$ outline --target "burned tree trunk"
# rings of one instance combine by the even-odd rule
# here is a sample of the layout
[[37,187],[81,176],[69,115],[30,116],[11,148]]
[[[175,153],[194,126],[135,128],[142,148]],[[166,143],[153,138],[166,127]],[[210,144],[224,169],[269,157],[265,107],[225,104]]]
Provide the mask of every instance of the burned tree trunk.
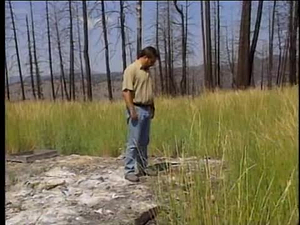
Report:
[[84,51],[85,67],[87,79],[87,88],[88,100],[91,101],[92,101],[92,87],[91,78],[90,63],[88,49],[88,31],[87,16],[87,12],[86,1],[82,0],[83,7],[83,11],[84,29]]
[[201,8],[201,21],[202,37],[203,52],[204,72],[204,76],[205,84],[208,80],[207,65],[207,61],[206,59],[207,55],[206,50],[205,35],[204,22],[203,8],[204,8],[203,4],[203,0],[201,0],[200,4]]
[[40,73],[37,57],[36,42],[35,38],[34,23],[33,13],[32,6],[32,1],[30,1],[31,18],[32,26],[32,31],[33,45],[33,49],[34,61],[36,73],[37,84],[38,98],[41,99],[43,98],[43,95],[41,86]]
[[9,83],[8,70],[7,66],[6,53],[5,54],[5,72],[6,84],[6,88],[7,98],[9,102],[10,100],[10,96]]
[[221,86],[221,82],[220,67],[220,4],[219,0],[217,0],[217,50],[218,48],[217,57],[217,85],[220,89]]
[[249,57],[249,73],[248,84],[246,85],[250,86],[251,85],[251,81],[253,77],[253,66],[254,56],[258,39],[260,27],[262,14],[263,4],[263,0],[260,0],[259,3],[257,12],[257,16],[256,21],[254,33],[251,45]]
[[232,65],[232,87],[235,88],[236,88],[236,83],[235,68],[236,68],[235,63],[235,52],[234,39],[235,41],[234,32],[232,28],[232,32],[231,47],[231,53],[232,61],[231,59]]
[[277,34],[278,38],[279,54],[279,60],[277,70],[277,72],[276,85],[279,86],[280,72],[282,61],[282,52],[281,39],[282,33],[280,27],[279,19],[279,15],[278,14],[276,15],[277,19],[277,32],[278,32]]
[[122,0],[120,0],[120,23],[121,31],[122,47],[122,56],[123,66],[123,70],[124,72],[127,66],[126,59],[126,46],[125,29],[125,22],[124,5],[124,1]]
[[168,72],[168,52],[167,48],[168,50],[167,43],[167,33],[165,29],[164,34],[164,39],[163,37],[164,43],[164,67],[165,83],[165,89],[167,94],[170,94],[170,88]]
[[70,100],[76,101],[75,100],[75,85],[74,68],[74,49],[73,32],[73,26],[72,9],[71,0],[69,0],[69,10],[70,28],[70,72],[69,77],[70,81],[69,86],[70,96]]
[[[70,100],[69,95],[67,89],[66,81],[65,78],[64,69],[64,65],[62,55],[61,44],[59,31],[58,26],[58,21],[56,12],[56,10],[54,15],[55,17],[55,24],[57,40],[57,45],[59,56],[60,63],[61,81],[61,86],[63,86],[63,87],[62,91],[64,89],[67,100]],[[63,94],[62,95],[62,100],[63,98]],[[63,93],[63,91],[61,92]]]
[[12,8],[11,1],[9,1],[10,11],[12,21],[14,37],[16,51],[17,57],[18,66],[19,70],[19,74],[21,87],[22,96],[22,100],[24,100],[26,99],[25,95],[23,79],[21,64],[20,59],[18,44],[16,30],[15,24],[13,11]]
[[272,25],[270,27],[269,45],[269,63],[268,80],[268,87],[270,90],[272,86],[273,68],[273,44],[274,30],[275,14],[276,0],[275,0],[273,6],[272,21]]
[[249,60],[250,38],[250,31],[251,9],[251,1],[248,1],[244,0],[242,4],[242,10],[241,19],[240,30],[239,51],[238,61],[237,76],[237,87],[243,89],[248,87],[249,81],[250,80],[251,81],[249,74]]
[[296,85],[297,81],[296,76],[296,44],[297,26],[297,22],[296,17],[297,19],[296,10],[296,6],[295,8],[296,3],[295,1],[291,1],[289,2],[290,6],[290,10],[289,29],[289,42],[290,40],[289,49],[289,76],[290,84],[292,85]]
[[186,94],[190,95],[190,83],[189,79],[190,81],[189,74],[189,57],[187,48],[188,50],[188,0],[186,0],[186,5],[185,3],[186,7],[185,6],[186,10],[186,13],[185,11],[186,16],[185,25],[185,62],[186,60],[185,70],[187,83],[186,87],[187,85],[187,90]]
[[111,83],[110,65],[109,64],[109,52],[108,43],[107,30],[105,14],[105,9],[104,0],[101,0],[102,12],[102,21],[104,36],[105,49],[106,65],[107,82],[108,88],[108,96],[110,101],[113,100],[112,90]]
[[263,90],[264,80],[264,60],[265,62],[264,55],[264,48],[262,51],[262,55],[261,70],[261,90]]
[[176,9],[180,15],[181,19],[181,30],[182,48],[182,78],[180,84],[181,90],[181,94],[184,95],[186,94],[186,88],[187,90],[186,83],[186,53],[185,36],[185,31],[184,14],[182,8],[182,6],[180,10],[177,4],[177,0],[174,0],[174,4]]
[[206,32],[205,30],[206,36],[206,49],[207,49],[206,53],[207,57],[206,55],[207,67],[206,65],[207,73],[206,71],[208,80],[205,81],[205,87],[209,89],[213,89],[214,87],[212,81],[212,63],[211,44],[211,40],[210,15],[210,3],[209,1],[205,1],[205,24]]
[[30,33],[29,29],[28,18],[26,14],[26,23],[27,29],[28,45],[28,51],[29,59],[30,73],[31,81],[32,93],[35,100],[36,98],[34,82],[33,67],[33,66],[31,50],[31,46]]
[[49,18],[48,1],[48,0],[46,2],[46,9],[47,25],[48,42],[49,61],[49,64],[50,72],[51,81],[52,95],[54,101],[56,98],[55,94],[55,90],[53,76],[52,58],[51,47],[51,40],[50,31]]
[[83,95],[83,99],[85,102],[86,98],[85,88],[85,84],[84,79],[85,81],[83,69],[82,56],[81,41],[80,28],[79,24],[79,20],[78,17],[79,18],[78,5],[76,5],[76,11],[78,18],[77,17],[77,26],[78,38],[79,54],[80,65],[81,75],[82,87]]
[[137,58],[142,48],[142,0],[138,0],[137,3],[136,7],[137,15],[137,50],[136,48]]

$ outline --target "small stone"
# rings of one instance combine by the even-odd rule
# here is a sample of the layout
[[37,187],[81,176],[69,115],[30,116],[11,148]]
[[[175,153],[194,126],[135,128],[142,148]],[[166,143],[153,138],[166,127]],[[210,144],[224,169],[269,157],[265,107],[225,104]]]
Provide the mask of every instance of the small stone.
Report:
[[113,211],[109,210],[106,210],[106,213],[112,215],[114,214]]
[[41,189],[50,190],[57,187],[65,184],[65,180],[59,179],[55,180],[51,180],[46,183],[47,184],[42,185]]
[[99,210],[95,211],[96,213],[103,214],[103,209],[101,207]]

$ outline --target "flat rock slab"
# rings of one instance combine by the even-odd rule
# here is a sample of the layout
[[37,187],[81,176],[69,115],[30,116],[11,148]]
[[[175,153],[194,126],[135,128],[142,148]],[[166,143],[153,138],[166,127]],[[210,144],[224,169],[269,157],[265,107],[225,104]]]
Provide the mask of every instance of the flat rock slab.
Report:
[[9,155],[6,156],[6,161],[11,162],[30,163],[34,162],[36,160],[46,159],[58,156],[59,155],[57,151],[55,150],[49,150],[45,149],[47,150],[38,150],[26,152],[21,153],[17,154],[13,154]]
[[[67,225],[78,225],[82,224],[95,225],[152,225],[156,224],[153,219],[159,212],[160,207],[156,202],[154,194],[153,187],[158,181],[158,177],[142,177],[140,183],[133,183],[124,179],[124,171],[123,160],[116,158],[93,157],[89,156],[69,155],[71,156],[59,156],[47,159],[37,160],[29,164],[10,162],[6,162],[6,202],[5,206],[6,218],[6,225],[26,225],[31,224],[44,225],[48,224]],[[151,159],[150,162],[153,166],[153,169],[162,170],[168,169],[169,165],[173,166],[184,165],[183,160],[168,160],[167,164],[165,159]],[[211,164],[223,164],[216,161],[205,161]],[[192,163],[198,160],[193,159],[188,163]]]
[[[6,164],[6,225],[50,224],[73,225],[85,224],[92,225],[116,225],[137,224],[135,225],[147,224],[147,221],[153,219],[157,205],[154,199],[149,183],[152,183],[148,178],[143,177],[139,183],[133,183],[124,179],[124,174],[123,161],[112,158],[91,157],[87,156],[69,155],[71,156],[60,156],[50,159],[36,160],[31,164],[8,162]],[[149,216],[145,215],[149,210]],[[158,179],[154,177],[150,179]]]

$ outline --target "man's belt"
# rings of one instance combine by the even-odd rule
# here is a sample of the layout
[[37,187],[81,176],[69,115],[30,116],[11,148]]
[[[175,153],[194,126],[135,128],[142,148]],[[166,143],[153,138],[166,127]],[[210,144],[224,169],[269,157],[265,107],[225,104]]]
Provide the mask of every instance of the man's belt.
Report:
[[135,103],[132,103],[136,106],[141,107],[153,107],[153,105],[151,104]]

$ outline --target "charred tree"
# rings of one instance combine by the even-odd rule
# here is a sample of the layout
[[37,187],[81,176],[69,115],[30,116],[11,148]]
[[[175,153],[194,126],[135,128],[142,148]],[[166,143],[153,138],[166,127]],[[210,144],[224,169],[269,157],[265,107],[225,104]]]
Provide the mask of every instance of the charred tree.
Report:
[[46,0],[46,9],[47,25],[47,29],[48,41],[48,45],[49,61],[50,75],[51,79],[52,97],[54,101],[56,99],[55,92],[54,82],[53,75],[52,59],[51,44],[51,37],[50,32],[49,17],[48,0]]
[[109,52],[108,41],[107,30],[105,14],[105,7],[104,0],[101,0],[102,16],[102,23],[104,35],[105,50],[106,66],[107,83],[108,87],[108,96],[110,101],[113,100],[112,90],[110,69],[109,58]]
[[22,100],[26,100],[24,88],[23,78],[21,65],[19,51],[17,37],[15,24],[13,11],[11,3],[11,1],[9,1],[10,11],[12,21],[14,37],[16,52],[17,56],[17,60],[18,64],[19,74],[21,89],[22,96]]
[[85,67],[87,79],[87,90],[88,100],[91,101],[92,101],[92,90],[91,73],[90,64],[88,48],[88,29],[87,16],[87,12],[86,1],[83,0],[82,2],[83,6],[83,12],[84,30],[84,51]]
[[32,92],[34,99],[36,99],[35,88],[34,81],[33,68],[33,64],[31,50],[31,44],[30,35],[28,19],[27,14],[26,16],[26,20],[27,32],[28,44],[28,48],[29,62],[30,72],[31,82]]

